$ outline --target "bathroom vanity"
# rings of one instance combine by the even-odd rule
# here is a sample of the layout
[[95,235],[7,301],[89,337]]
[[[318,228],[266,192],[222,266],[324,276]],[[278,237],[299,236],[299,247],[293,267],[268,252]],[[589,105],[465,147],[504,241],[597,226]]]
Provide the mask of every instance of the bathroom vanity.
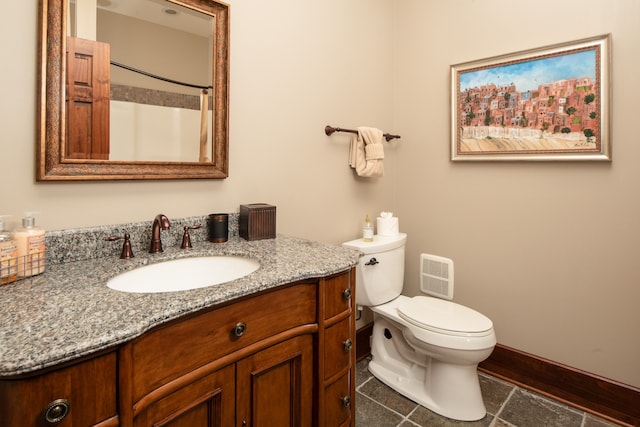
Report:
[[[252,243],[235,237],[225,244],[198,243],[188,252],[171,248],[159,256],[145,254],[131,260],[105,259],[76,262],[51,268],[46,274],[0,288],[0,303],[4,304],[0,319],[0,410],[4,426],[246,426],[345,426],[354,424],[355,370],[354,267],[360,253],[330,245],[282,236]],[[107,289],[105,281],[114,274],[163,259],[214,254],[250,256],[260,261],[261,267],[247,277],[207,288],[159,294],[134,294]]]

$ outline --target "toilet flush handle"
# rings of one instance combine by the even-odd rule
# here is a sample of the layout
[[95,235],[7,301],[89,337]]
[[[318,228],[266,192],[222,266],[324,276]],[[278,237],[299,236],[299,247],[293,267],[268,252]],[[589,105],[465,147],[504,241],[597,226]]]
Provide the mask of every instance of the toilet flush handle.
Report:
[[379,263],[375,257],[373,257],[366,263],[364,264],[366,265],[375,265]]

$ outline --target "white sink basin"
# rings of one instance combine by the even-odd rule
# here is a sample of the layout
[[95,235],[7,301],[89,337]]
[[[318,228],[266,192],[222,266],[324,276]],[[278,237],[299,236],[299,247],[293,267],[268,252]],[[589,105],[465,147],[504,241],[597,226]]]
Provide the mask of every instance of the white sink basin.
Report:
[[178,259],[140,267],[116,276],[107,282],[108,287],[115,290],[134,293],[153,293],[181,291],[206,287],[231,281],[246,276],[259,268],[260,264],[252,259],[239,256],[209,256]]

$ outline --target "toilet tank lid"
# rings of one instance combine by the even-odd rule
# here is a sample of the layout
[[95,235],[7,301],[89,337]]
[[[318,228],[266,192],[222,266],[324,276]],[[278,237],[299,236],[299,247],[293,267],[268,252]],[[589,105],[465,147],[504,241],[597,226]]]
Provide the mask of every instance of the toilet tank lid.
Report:
[[399,233],[395,236],[383,236],[375,235],[373,242],[367,242],[362,239],[357,239],[343,243],[343,246],[349,248],[359,250],[365,254],[378,253],[395,249],[403,246],[406,242],[407,237],[406,233]]

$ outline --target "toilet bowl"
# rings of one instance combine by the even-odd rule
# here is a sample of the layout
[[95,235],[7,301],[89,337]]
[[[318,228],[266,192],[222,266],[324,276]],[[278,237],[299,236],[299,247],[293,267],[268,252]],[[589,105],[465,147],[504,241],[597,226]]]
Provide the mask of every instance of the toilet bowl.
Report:
[[477,373],[477,365],[491,354],[496,343],[496,337],[491,320],[477,311],[450,301],[428,296],[409,297],[401,295],[404,271],[404,250],[407,234],[401,233],[397,236],[374,236],[374,243],[357,240],[344,243],[343,246],[360,250],[364,254],[356,268],[356,304],[367,306],[374,312],[374,324],[371,345],[372,359],[368,367],[374,376],[398,392],[431,410],[446,417],[463,421],[473,421],[481,419],[486,415]]

